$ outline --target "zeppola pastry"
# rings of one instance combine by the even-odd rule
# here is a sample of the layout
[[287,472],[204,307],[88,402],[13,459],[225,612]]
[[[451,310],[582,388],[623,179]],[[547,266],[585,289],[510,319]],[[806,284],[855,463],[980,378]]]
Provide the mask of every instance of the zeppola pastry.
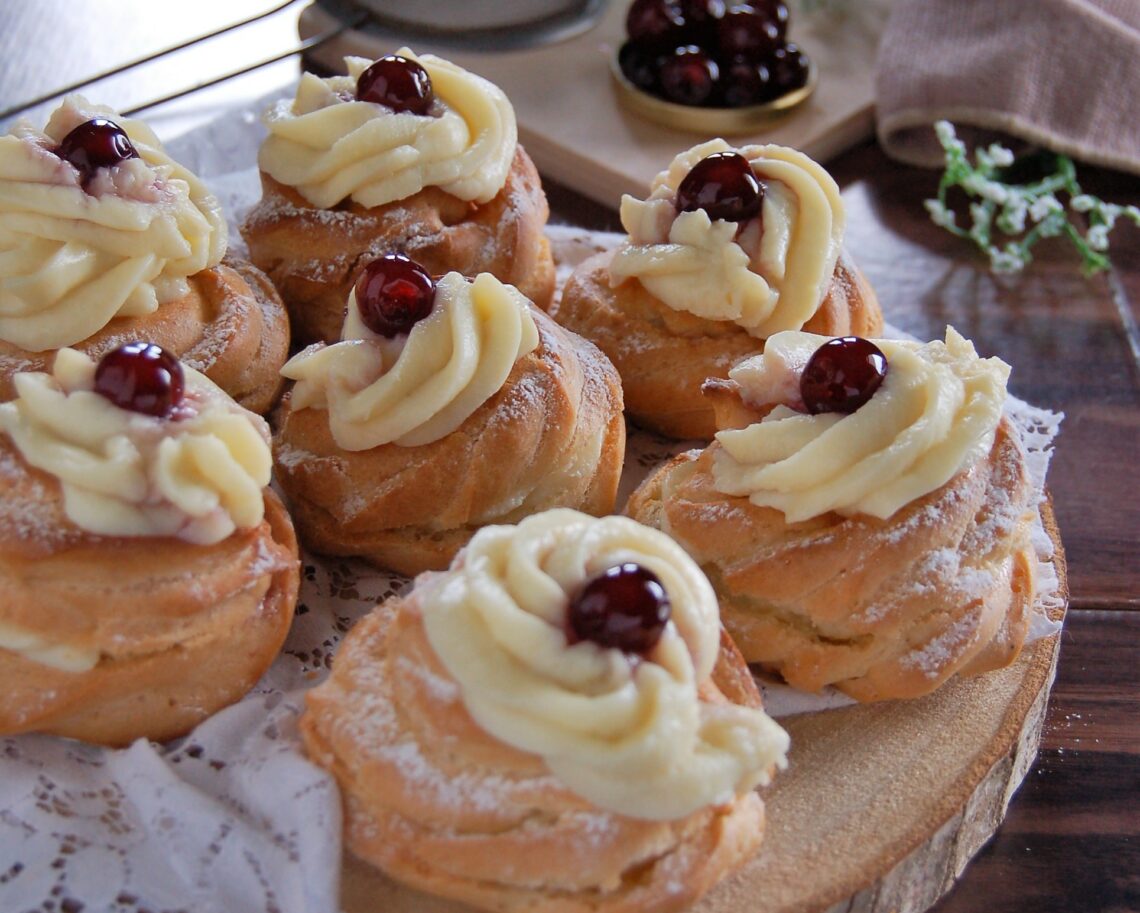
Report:
[[111,745],[125,745],[138,738],[164,740],[183,734],[202,719],[243,696],[275,659],[291,623],[300,578],[297,544],[284,506],[267,487],[272,466],[267,425],[202,376],[157,346],[137,342],[112,351],[96,363],[83,353],[65,347],[55,355],[51,373],[19,373],[14,380],[16,398],[0,406],[0,582],[6,595],[0,604],[0,733],[45,732]]
[[245,261],[226,259],[227,229],[218,201],[193,174],[170,158],[147,126],[72,94],[55,111],[42,132],[23,120],[0,138],[0,400],[13,396],[12,376],[19,372],[48,370],[56,350],[68,345],[96,357],[138,338],[153,342],[210,378],[245,407],[262,414],[273,405],[281,389],[279,370],[289,351],[288,321],[281,300],[265,276]]
[[274,446],[278,480],[287,497],[303,543],[319,553],[363,557],[378,565],[407,574],[444,568],[479,525],[514,521],[548,507],[573,507],[598,515],[612,512],[624,454],[625,429],[619,380],[612,366],[593,345],[558,326],[514,289],[485,272],[470,280],[453,271],[434,281],[422,267],[400,254],[390,254],[367,265],[351,293],[341,342],[314,345],[295,356],[282,371],[297,384],[284,397]]
[[912,697],[932,691],[954,674],[971,674],[1009,665],[1021,649],[1035,592],[1035,560],[1028,534],[1036,509],[1017,431],[1002,414],[1009,368],[997,358],[980,359],[971,344],[949,328],[945,340],[926,343],[824,337],[790,330],[768,338],[764,353],[734,367],[728,380],[707,384],[722,429],[708,448],[682,454],[652,474],[630,498],[628,514],[671,535],[697,560],[716,588],[725,624],[747,660],[774,671],[794,686],[813,691],[830,684],[860,700]]
[[551,510],[510,526],[482,528],[447,571],[420,576],[407,596],[388,600],[355,626],[339,648],[329,679],[309,693],[299,726],[307,753],[334,774],[342,790],[347,849],[412,887],[496,911],[544,910],[553,913],[656,913],[684,909],[756,851],[764,831],[764,804],[755,789],[785,764],[789,736],[762,711],[754,682],[720,626],[715,595],[697,567],[669,538],[620,516],[595,519],[570,510]]
[[654,180],[647,200],[624,196],[619,214],[629,237],[615,250],[586,259],[573,273],[551,313],[562,324],[596,343],[615,364],[623,381],[627,412],[636,423],[669,437],[710,439],[716,429],[712,409],[700,392],[706,377],[724,378],[735,363],[762,350],[764,339],[777,331],[802,329],[827,335],[875,335],[882,327],[882,315],[874,292],[841,248],[846,217],[837,185],[821,166],[795,150],[769,144],[734,149],[718,138],[679,154]]
[[303,73],[295,99],[281,101],[265,114],[269,134],[258,155],[264,194],[241,226],[253,261],[270,275],[289,308],[294,337],[303,344],[337,341],[349,290],[363,264],[389,251],[404,251],[435,276],[454,270],[468,276],[487,271],[544,307],[554,288],[553,260],[543,232],[549,209],[534,165],[518,143],[514,111],[504,94],[489,82],[433,55],[417,56],[406,49],[377,61],[347,57],[348,75],[323,79]]

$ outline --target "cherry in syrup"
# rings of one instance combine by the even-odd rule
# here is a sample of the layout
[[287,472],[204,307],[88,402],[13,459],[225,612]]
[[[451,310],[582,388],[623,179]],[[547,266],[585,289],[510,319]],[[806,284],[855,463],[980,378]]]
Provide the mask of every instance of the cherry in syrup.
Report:
[[408,112],[419,115],[427,114],[434,99],[434,92],[429,74],[419,62],[397,55],[388,55],[376,61],[359,75],[356,87],[356,100],[384,105],[396,112]]
[[588,582],[570,602],[567,620],[570,642],[589,640],[603,647],[615,648],[631,653],[645,655],[657,644],[671,615],[671,602],[658,576],[632,561],[609,568]]
[[184,374],[181,364],[174,355],[157,345],[135,340],[106,353],[97,364],[94,381],[94,391],[121,408],[138,413],[160,418],[169,417],[182,402],[184,391]]
[[885,355],[875,344],[861,337],[848,336],[830,340],[819,347],[808,361],[801,376],[800,389],[805,406],[811,414],[831,412],[851,414],[870,400],[887,375],[888,365]]
[[678,47],[671,55],[666,57],[660,67],[659,78],[662,93],[666,99],[680,104],[696,106],[704,104],[711,98],[719,80],[719,67],[714,59],[697,46]]
[[733,62],[724,72],[723,89],[723,102],[728,107],[740,107],[762,103],[770,100],[778,95],[780,91],[775,85],[768,67],[764,64],[742,59]]
[[628,41],[619,48],[618,61],[621,71],[632,84],[643,91],[656,95],[659,91],[660,54],[643,43]]
[[685,19],[679,5],[673,0],[634,0],[627,11],[626,24],[626,32],[630,40],[637,43],[662,46],[670,43],[671,37],[683,31],[685,27]]
[[783,93],[801,88],[807,84],[809,76],[809,64],[808,59],[803,53],[798,46],[793,43],[788,43],[776,49],[772,56],[769,64],[773,79]]
[[678,186],[675,205],[679,213],[703,209],[712,220],[720,219],[732,222],[743,222],[760,214],[764,193],[764,185],[758,180],[747,159],[739,153],[726,151],[712,154],[697,163]]
[[432,309],[435,295],[435,283],[430,275],[418,264],[402,253],[389,253],[369,263],[357,279],[355,285],[356,303],[363,322],[371,331],[389,338],[408,333],[416,322],[428,316]]
[[737,0],[740,4],[750,7],[755,10],[763,17],[776,25],[780,39],[785,39],[790,16],[788,5],[782,0]]
[[717,41],[720,54],[729,59],[741,58],[758,61],[770,58],[783,43],[779,27],[762,13],[751,6],[735,6],[726,11],[717,24]]

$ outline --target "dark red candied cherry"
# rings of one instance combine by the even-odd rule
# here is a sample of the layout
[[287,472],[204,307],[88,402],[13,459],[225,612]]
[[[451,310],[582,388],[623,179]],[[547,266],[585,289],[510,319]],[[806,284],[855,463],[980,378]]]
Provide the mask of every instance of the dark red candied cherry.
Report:
[[756,61],[760,61],[771,57],[782,44],[781,34],[777,25],[752,6],[738,5],[728,9],[717,24],[717,45],[721,56],[727,59],[741,57]]
[[810,414],[831,412],[849,414],[854,412],[870,400],[887,375],[888,363],[882,351],[870,341],[861,337],[847,336],[830,340],[819,347],[807,362],[801,377],[800,386],[801,396]]
[[610,568],[588,582],[570,602],[567,619],[569,640],[573,643],[587,639],[601,646],[619,649],[629,653],[646,654],[657,644],[671,615],[671,602],[658,576],[636,563],[628,562]]
[[676,48],[671,55],[666,56],[660,67],[659,78],[661,93],[665,99],[682,105],[699,106],[706,103],[712,98],[719,81],[719,67],[715,60],[698,46],[690,45]]
[[747,159],[739,153],[726,151],[711,154],[697,163],[679,184],[675,204],[677,212],[688,212],[703,209],[712,220],[720,219],[732,222],[743,222],[760,214],[764,193],[764,185],[758,180]]
[[652,47],[642,42],[626,41],[619,50],[618,57],[619,67],[626,78],[635,86],[642,91],[655,94],[659,91],[659,82],[660,54]]
[[785,38],[787,32],[790,15],[788,5],[782,0],[733,0],[737,4],[749,6],[759,12],[764,19],[775,24],[781,39]]
[[98,169],[112,167],[126,160],[139,157],[138,153],[123,129],[106,118],[96,117],[77,126],[68,133],[54,151],[58,157],[68,162],[79,171],[84,188],[90,182]]
[[716,27],[726,8],[726,0],[677,0],[684,25],[682,29],[682,40],[675,43],[696,44],[707,50],[715,48]]
[[424,67],[415,61],[398,55],[388,55],[376,61],[359,75],[356,87],[356,100],[384,105],[396,112],[408,112],[419,115],[427,114],[434,100],[434,93],[430,77]]
[[120,408],[146,415],[162,418],[169,417],[182,402],[184,390],[184,374],[181,364],[175,356],[156,344],[138,341],[123,345],[105,354],[96,366],[93,390]]
[[355,291],[357,306],[363,322],[372,331],[387,338],[408,333],[414,324],[428,316],[432,309],[435,295],[435,282],[425,269],[402,253],[389,253],[369,263],[356,280]]
[[739,107],[764,103],[771,100],[778,92],[775,88],[768,67],[763,63],[757,63],[747,60],[735,60],[727,67],[722,69],[722,96],[725,107]]
[[714,22],[723,16],[727,5],[725,0],[678,0],[681,13],[686,26],[702,26],[710,22]]
[[626,22],[626,33],[631,41],[653,44],[659,46],[674,43],[673,36],[678,35],[684,29],[685,21],[679,3],[674,0],[634,0],[627,11]]
[[781,94],[801,88],[807,84],[809,73],[809,61],[797,45],[789,43],[778,48],[767,62],[775,84],[779,89]]

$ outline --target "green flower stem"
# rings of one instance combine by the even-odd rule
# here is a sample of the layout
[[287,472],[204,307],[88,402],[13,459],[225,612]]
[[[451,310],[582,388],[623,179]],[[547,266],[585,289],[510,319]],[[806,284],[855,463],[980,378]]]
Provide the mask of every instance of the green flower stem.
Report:
[[[1075,164],[1063,154],[1051,157],[1053,173],[1028,183],[1006,182],[1006,170],[1016,164],[1011,151],[997,144],[976,151],[972,165],[950,122],[942,121],[934,126],[944,153],[944,171],[939,182],[936,199],[924,201],[933,221],[954,235],[971,241],[989,257],[992,269],[998,272],[1016,272],[1032,261],[1031,248],[1043,238],[1061,236],[1068,238],[1080,254],[1082,272],[1088,276],[1109,267],[1108,233],[1122,216],[1140,226],[1140,208],[1107,203],[1083,192],[1077,180]],[[947,204],[947,193],[957,186],[970,198],[970,228],[961,226]],[[1070,219],[1069,211],[1087,216],[1088,228],[1083,235]],[[1008,238],[1003,245],[995,244],[995,230]],[[1058,193],[1068,196],[1068,210],[1057,197]]]

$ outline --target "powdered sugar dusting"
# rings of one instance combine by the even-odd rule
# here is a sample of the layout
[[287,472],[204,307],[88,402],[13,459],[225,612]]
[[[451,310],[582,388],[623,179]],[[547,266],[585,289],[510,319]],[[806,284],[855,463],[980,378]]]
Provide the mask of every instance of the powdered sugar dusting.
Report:
[[83,537],[83,533],[64,519],[57,486],[43,480],[29,471],[21,459],[7,447],[5,439],[0,441],[0,487],[4,491],[0,502],[0,537],[30,545],[38,549],[48,549],[62,546]]
[[423,664],[413,662],[405,656],[396,657],[395,664],[400,675],[416,680],[422,688],[436,701],[443,703],[452,703],[460,699],[460,693],[458,685],[453,680],[440,676]]
[[[386,666],[399,661],[388,655],[376,655],[377,644],[368,643],[364,657],[352,663],[348,690],[338,700],[340,709],[332,722],[341,735],[350,739],[360,755],[359,762],[366,769],[377,764],[394,768],[403,782],[390,784],[393,789],[421,799],[436,807],[459,813],[511,814],[514,794],[540,789],[558,789],[558,782],[551,776],[516,779],[504,776],[484,767],[470,767],[460,770],[442,768],[430,752],[425,752],[416,731],[406,728],[393,703],[392,680],[395,672]],[[453,700],[449,682],[438,680],[430,685],[432,695],[442,695],[445,702]]]
[[920,648],[912,651],[900,658],[900,665],[907,668],[916,668],[931,679],[938,677],[955,655],[961,653],[965,646],[976,637],[979,618],[977,613],[971,613],[958,620]]

